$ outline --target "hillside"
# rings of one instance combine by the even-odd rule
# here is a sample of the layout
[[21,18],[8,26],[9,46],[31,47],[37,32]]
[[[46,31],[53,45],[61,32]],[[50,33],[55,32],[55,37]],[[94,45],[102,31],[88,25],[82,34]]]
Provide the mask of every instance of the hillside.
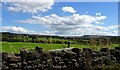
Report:
[[93,39],[96,41],[105,39],[108,40],[113,43],[118,43],[120,38],[120,36],[104,36],[100,35],[102,36],[98,35],[91,35],[77,36],[56,36],[44,35],[30,34],[20,34],[5,32],[1,32],[2,37],[2,41],[13,42],[29,42],[44,43],[52,43],[50,42],[55,43],[60,43],[58,44],[63,43],[67,43],[69,41],[73,43],[78,43],[83,44],[84,43],[88,43]]

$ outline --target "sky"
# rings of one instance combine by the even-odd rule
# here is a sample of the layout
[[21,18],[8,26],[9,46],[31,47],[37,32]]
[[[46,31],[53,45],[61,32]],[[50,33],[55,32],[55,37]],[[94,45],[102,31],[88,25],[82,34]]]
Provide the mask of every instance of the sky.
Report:
[[0,17],[0,21],[2,21],[2,32],[23,33],[26,34],[33,34],[52,35],[57,35],[68,36],[72,36],[91,35],[104,35],[117,36],[118,34],[118,3],[116,2],[56,2],[53,0],[48,1],[50,2],[2,2],[2,6],[0,6],[0,9],[2,9],[2,14],[0,14],[3,17]]

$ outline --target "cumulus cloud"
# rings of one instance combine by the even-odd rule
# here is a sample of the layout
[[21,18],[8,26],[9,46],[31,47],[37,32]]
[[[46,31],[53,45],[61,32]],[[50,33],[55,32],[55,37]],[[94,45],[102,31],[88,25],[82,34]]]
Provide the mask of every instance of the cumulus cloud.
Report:
[[49,2],[51,0],[0,0],[2,2]]
[[67,6],[63,7],[62,10],[64,12],[75,13],[76,13],[76,11],[73,7]]
[[107,27],[112,30],[113,29],[118,29],[119,25],[112,25]]
[[19,0],[15,1],[15,2],[12,0],[5,0],[7,1],[6,4],[6,8],[11,11],[17,12],[21,12],[32,13],[32,14],[42,12],[49,11],[47,10],[51,9],[52,5],[54,4],[54,0],[44,0],[46,1],[40,0],[35,0],[37,1],[29,0],[21,0],[23,1]]
[[22,27],[10,26],[2,26],[2,30],[3,32],[7,32],[20,33],[36,33],[33,31],[29,30]]
[[[32,18],[24,20],[17,21],[17,22],[22,23],[38,24],[43,25],[43,26],[48,28],[52,30],[50,31],[46,31],[43,33],[48,34],[63,35],[106,35],[111,34],[116,35],[115,33],[117,32],[114,31],[111,31],[111,29],[114,30],[115,30],[115,29],[117,25],[105,26],[101,26],[96,23],[97,22],[101,23],[101,20],[104,20],[108,17],[100,15],[101,16],[82,15],[78,14],[74,14],[70,16],[59,16],[55,14],[50,14],[52,15],[42,16],[44,17],[38,16],[32,16]],[[112,33],[114,32],[114,34]]]
[[87,24],[91,24],[97,22],[95,21],[100,22],[102,20],[106,19],[106,16],[96,16],[98,17],[89,15],[84,15],[74,14],[70,16],[62,16],[62,17],[55,14],[52,14],[48,16],[39,17],[41,16],[33,16],[31,17],[33,18],[24,20],[18,21],[24,23],[29,23],[42,24],[57,25],[70,25],[68,26],[73,25]]
[[[75,15],[76,11],[73,7],[67,6],[66,6],[62,8],[62,11],[65,12],[72,13],[72,15],[68,16],[59,16],[55,14],[48,15],[44,16],[40,17],[42,16],[37,16],[33,15],[32,18],[16,21],[20,23],[38,24],[43,25],[45,27],[49,28],[51,31],[47,30],[49,31],[44,31],[40,33],[37,34],[44,34],[61,35],[90,35],[92,34],[97,35],[95,34],[100,35],[116,35],[118,31],[115,29],[118,28],[118,25],[105,26],[101,26],[98,24],[104,24],[100,21],[103,20],[104,20],[108,17],[104,16],[103,15],[102,17],[101,12],[96,13],[96,15],[95,16],[89,15],[84,15],[76,14]],[[54,0],[4,0],[4,2],[6,2],[5,6],[8,10],[16,12],[30,13],[34,14],[42,12],[45,12],[51,9],[51,8],[54,4]],[[21,33],[36,33],[36,32],[26,29],[22,27],[10,26],[3,26],[2,29],[3,31],[7,31]]]
[[95,14],[97,15],[95,16],[100,16],[101,14],[101,12],[99,12]]

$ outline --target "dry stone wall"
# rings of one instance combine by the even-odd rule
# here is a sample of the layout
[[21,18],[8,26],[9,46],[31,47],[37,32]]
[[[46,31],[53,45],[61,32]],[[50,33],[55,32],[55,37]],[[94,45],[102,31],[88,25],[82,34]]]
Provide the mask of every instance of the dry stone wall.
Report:
[[67,50],[62,49],[61,48],[62,52],[60,52],[56,50],[52,52],[49,51],[45,52],[44,52],[42,48],[37,46],[34,50],[31,51],[24,48],[20,49],[20,54],[14,54],[14,56],[6,52],[2,52],[2,66],[1,70],[99,70],[97,69],[101,70],[105,69],[110,70],[117,69],[115,70],[120,70],[120,47],[115,47],[115,49],[103,48],[100,49],[100,51],[93,51],[92,49],[88,48],[78,49],[80,48],[71,48],[71,51],[67,51]]

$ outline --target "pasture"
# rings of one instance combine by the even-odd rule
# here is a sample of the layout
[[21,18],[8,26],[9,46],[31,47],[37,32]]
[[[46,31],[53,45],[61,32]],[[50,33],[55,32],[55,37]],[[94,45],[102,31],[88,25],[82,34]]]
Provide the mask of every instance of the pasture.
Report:
[[[1,51],[4,52],[15,53],[19,53],[20,48],[25,48],[29,50],[33,49],[37,46],[39,46],[43,48],[43,51],[51,50],[56,49],[60,49],[68,46],[66,45],[68,44],[56,44],[50,43],[52,44],[46,43],[33,43],[19,42],[0,42],[1,45],[0,46]],[[91,48],[95,50],[99,50],[101,47],[100,46],[96,46],[84,45],[74,44],[70,44],[70,47],[82,48],[80,49],[85,48]],[[103,46],[106,47],[113,48],[119,45],[116,44],[113,44],[110,46]]]

